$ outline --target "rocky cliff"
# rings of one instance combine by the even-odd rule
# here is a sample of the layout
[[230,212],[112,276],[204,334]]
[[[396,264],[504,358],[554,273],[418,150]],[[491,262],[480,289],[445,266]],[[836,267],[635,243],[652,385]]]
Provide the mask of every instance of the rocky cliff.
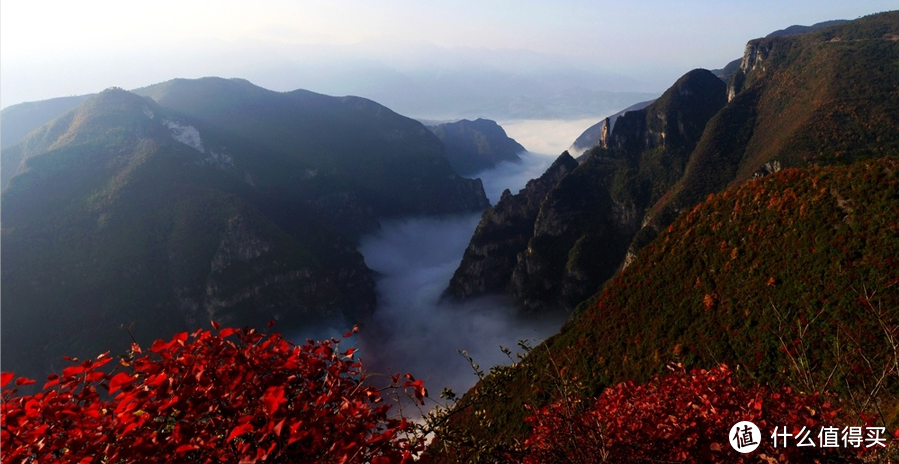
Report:
[[[630,241],[639,228],[645,212],[681,175],[688,155],[698,140],[706,123],[725,103],[725,84],[707,70],[694,70],[683,77],[657,101],[643,109],[628,112],[621,116],[602,144],[586,152],[580,165],[567,163],[564,170],[559,169],[559,161],[570,158],[565,154],[542,178],[554,180],[548,190],[547,183],[535,184],[542,188],[525,189],[520,198],[509,195],[485,215],[450,285],[449,293],[458,297],[468,297],[493,291],[503,291],[511,295],[528,311],[570,309],[595,291],[621,264]],[[527,203],[531,208],[521,210],[533,216],[508,214],[511,206]]]
[[[568,309],[596,291],[603,282],[684,212],[711,194],[785,168],[822,164],[840,164],[899,152],[899,119],[894,89],[899,88],[899,73],[890,72],[899,54],[899,12],[890,12],[804,34],[769,37],[750,41],[729,85],[709,71],[691,70],[649,107],[620,115],[609,133],[579,159],[583,163],[557,184],[545,197],[526,248],[518,256],[512,278],[504,288],[528,310]],[[457,275],[467,275],[465,260]],[[489,244],[481,243],[479,248],[489,250]]]
[[539,212],[546,196],[562,179],[577,167],[577,163],[567,152],[560,155],[541,177],[528,182],[525,188],[514,195],[507,189],[494,207],[485,212],[465,252],[461,263],[451,280],[447,292],[450,296],[460,299],[483,295],[487,293],[504,291],[508,286],[520,254],[526,249],[532,236]]
[[857,160],[889,155],[899,151],[899,114],[895,92],[899,85],[899,75],[889,70],[896,66],[899,53],[899,12],[889,12],[807,33],[754,39],[747,44],[740,66],[728,85],[728,104],[711,120],[686,165],[684,175],[663,199],[659,200],[631,248],[631,253],[645,245],[680,214],[711,194],[781,169],[826,164],[846,164]]
[[653,103],[656,100],[648,100],[630,106],[621,111],[602,120],[585,130],[572,144],[568,151],[576,156],[579,156],[591,148],[599,144],[603,144],[608,138],[618,118],[630,111],[640,110]]

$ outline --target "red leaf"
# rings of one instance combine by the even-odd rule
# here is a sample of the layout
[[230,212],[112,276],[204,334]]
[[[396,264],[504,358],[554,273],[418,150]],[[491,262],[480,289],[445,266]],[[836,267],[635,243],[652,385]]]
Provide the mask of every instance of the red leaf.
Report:
[[284,392],[284,386],[279,386],[277,387],[270,387],[263,396],[263,400],[267,414],[272,415],[277,411],[281,403],[285,401]]
[[254,430],[254,428],[250,423],[245,423],[234,428],[228,436],[225,441],[229,442],[240,435]]
[[216,321],[212,320],[211,323],[215,330],[219,330],[220,326],[220,323]]
[[15,382],[17,386],[24,385],[28,385],[36,383],[37,382],[33,379],[28,378],[24,377],[18,377]]
[[0,373],[0,388],[4,388],[12,379],[14,376],[14,374],[10,372],[4,372]]
[[63,369],[62,373],[64,377],[69,377],[78,375],[84,372],[84,367],[80,366],[70,366]]
[[157,354],[168,349],[168,348],[172,346],[173,342],[166,342],[160,339],[154,341],[150,348],[150,351]]
[[41,412],[41,406],[40,402],[34,399],[29,399],[25,404],[24,409],[27,417],[33,418],[39,416]]
[[178,447],[175,451],[176,454],[183,454],[194,450],[199,449],[199,447],[195,445],[186,444]]
[[134,380],[134,377],[124,372],[120,372],[111,378],[109,382],[109,392],[113,393],[120,389],[124,385],[128,384]]
[[[403,387],[413,387],[415,397],[424,405],[424,397],[428,397],[428,393],[423,385],[423,381],[421,379],[417,380],[404,382]],[[407,374],[407,378],[413,378],[411,375]]]
[[273,431],[276,436],[280,436],[284,424],[286,420],[287,419],[283,419],[275,425],[273,429]]
[[58,384],[59,384],[59,378],[56,374],[48,376],[48,380],[44,385],[42,389],[46,390],[47,389]]

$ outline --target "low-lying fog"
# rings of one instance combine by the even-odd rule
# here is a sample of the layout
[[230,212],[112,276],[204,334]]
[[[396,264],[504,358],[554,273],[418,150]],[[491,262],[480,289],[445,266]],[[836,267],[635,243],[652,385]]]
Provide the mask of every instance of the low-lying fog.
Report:
[[[500,350],[500,344],[518,352],[517,341],[524,339],[539,341],[556,332],[563,321],[557,317],[553,320],[518,319],[511,303],[501,296],[487,297],[463,303],[440,301],[440,297],[458,265],[480,218],[480,214],[458,216],[411,218],[383,221],[381,231],[362,238],[360,248],[368,266],[381,275],[377,280],[378,306],[374,319],[360,331],[358,346],[366,371],[372,374],[409,373],[424,380],[434,399],[445,386],[463,394],[477,380],[468,363],[457,351],[466,350],[486,373],[490,366],[510,361]],[[504,189],[508,188],[515,193],[530,179],[541,175],[557,156],[523,153],[521,163],[504,163],[480,174],[491,202],[495,203]]]

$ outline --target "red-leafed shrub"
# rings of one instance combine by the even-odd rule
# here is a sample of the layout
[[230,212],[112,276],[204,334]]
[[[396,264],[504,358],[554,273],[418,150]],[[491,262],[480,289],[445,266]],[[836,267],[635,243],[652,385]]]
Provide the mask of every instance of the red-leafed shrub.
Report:
[[[574,398],[541,409],[526,419],[532,431],[524,446],[527,451],[526,463],[658,462],[757,462],[761,459],[773,462],[809,462],[813,458],[837,458],[840,462],[853,460],[866,449],[867,442],[856,448],[821,448],[818,434],[821,427],[842,426],[839,411],[818,394],[804,395],[787,388],[775,391],[759,386],[747,388],[738,387],[728,366],[722,365],[712,369],[687,371],[681,368],[642,385],[626,382],[607,389],[591,407],[584,407]],[[741,455],[731,447],[727,438],[732,426],[741,421],[752,421],[761,431],[760,447],[749,454]],[[790,438],[786,447],[781,440],[776,448],[771,436],[776,426],[795,437],[806,427],[816,447],[797,447],[798,438]]]
[[[113,359],[107,354],[66,367],[60,375],[51,375],[40,394],[17,396],[17,388],[6,389],[14,375],[3,372],[2,441],[3,462],[92,462],[96,463],[155,462],[202,462],[381,463],[411,462],[424,445],[411,434],[412,425],[403,418],[393,418],[378,389],[362,383],[364,376],[352,348],[339,352],[338,339],[295,346],[277,334],[263,335],[252,329],[220,328],[215,324],[216,332],[201,330],[179,334],[169,341],[158,340],[148,349],[135,345],[112,372],[101,368]],[[412,378],[401,384],[398,375],[393,380],[392,388],[412,387],[417,397],[425,394],[423,386]],[[18,377],[16,387],[35,381]]]

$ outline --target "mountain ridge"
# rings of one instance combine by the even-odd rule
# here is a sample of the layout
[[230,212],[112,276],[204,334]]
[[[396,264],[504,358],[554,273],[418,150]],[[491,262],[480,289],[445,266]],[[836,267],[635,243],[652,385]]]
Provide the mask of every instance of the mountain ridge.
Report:
[[[535,232],[528,253],[519,257],[522,267],[505,291],[512,294],[523,309],[530,311],[543,307],[573,309],[579,297],[592,295],[618,266],[624,266],[678,215],[711,194],[783,168],[840,163],[888,154],[899,149],[896,131],[899,119],[894,88],[898,88],[895,54],[899,13],[893,11],[808,33],[750,40],[739,68],[728,85],[708,71],[687,73],[703,76],[704,85],[718,90],[704,94],[678,91],[678,83],[646,109],[624,113],[597,146],[584,153],[579,171],[594,170],[574,189],[574,181],[560,180],[559,187],[572,184],[571,191],[607,191],[574,210],[583,232],[560,240],[562,228]],[[630,220],[638,225],[624,252],[615,238],[606,245],[588,230],[614,230]],[[553,190],[546,195],[576,198]],[[690,104],[677,103],[681,97],[694,98]],[[541,214],[553,215],[549,202]],[[612,263],[601,266],[590,266],[591,261]],[[589,268],[595,277],[581,279]],[[570,207],[557,202],[560,211]],[[831,147],[833,151],[823,152],[821,147]],[[464,257],[460,267],[469,265]]]
[[463,176],[474,175],[483,170],[495,167],[499,162],[506,161],[516,162],[522,159],[517,155],[527,150],[513,139],[508,137],[504,129],[493,120],[479,118],[474,121],[465,119],[454,122],[427,126],[446,145],[447,157],[455,172]]
[[[423,126],[362,98],[337,99],[306,92],[283,96],[242,82],[211,80],[186,84],[237,86],[232,102],[215,99],[207,105],[222,112],[194,110],[192,114],[164,106],[147,97],[113,87],[89,98],[74,109],[32,132],[24,141],[2,151],[4,166],[18,166],[2,192],[3,276],[3,367],[39,378],[63,355],[88,356],[127,343],[128,332],[143,344],[171,333],[194,329],[209,320],[260,327],[270,320],[279,320],[282,330],[311,330],[331,324],[345,325],[366,320],[376,308],[374,276],[355,247],[355,234],[378,227],[377,218],[398,214],[437,214],[485,209],[488,203],[479,180],[463,179],[452,172],[439,140]],[[264,106],[280,103],[264,117],[318,111],[326,115],[317,126],[285,134],[265,145],[255,141],[266,134],[235,134],[217,121],[236,124],[241,115],[229,112],[237,105]],[[302,119],[274,122],[268,132],[285,131]],[[342,145],[333,142],[352,128],[359,128]],[[374,181],[353,176],[391,171]],[[328,164],[317,164],[323,151],[329,154]],[[323,128],[332,128],[331,133],[313,137]]]

